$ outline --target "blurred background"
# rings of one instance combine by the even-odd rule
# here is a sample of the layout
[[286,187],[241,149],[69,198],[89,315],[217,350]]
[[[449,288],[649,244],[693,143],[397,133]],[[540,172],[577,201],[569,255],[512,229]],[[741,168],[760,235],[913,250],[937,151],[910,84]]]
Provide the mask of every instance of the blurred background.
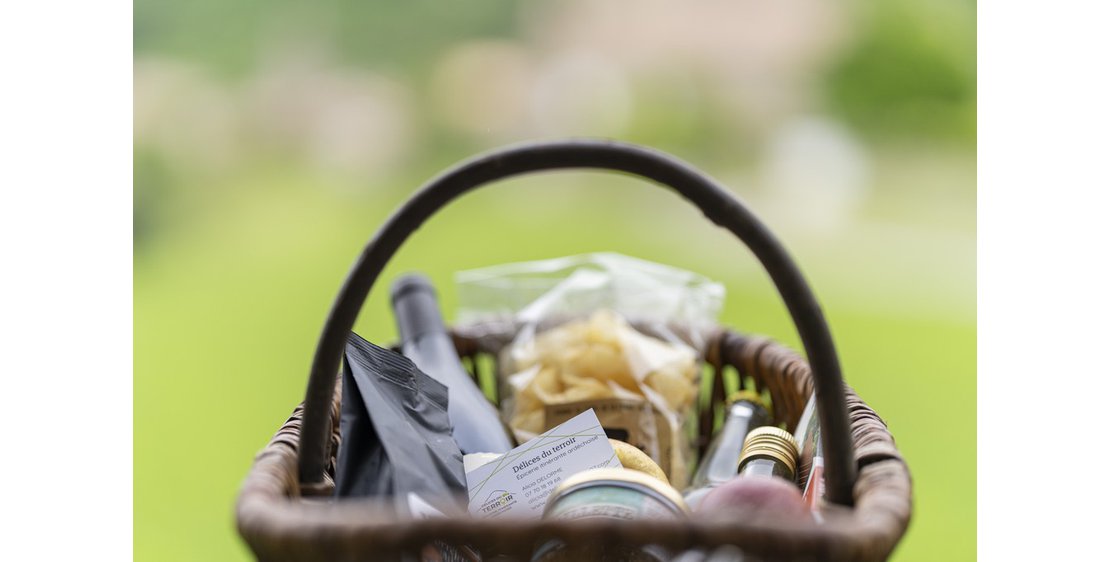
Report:
[[[459,160],[507,143],[568,136],[606,137],[641,143],[672,153],[724,182],[768,223],[798,260],[826,309],[849,383],[886,419],[915,478],[915,515],[894,560],[973,559],[976,539],[975,3],[963,0],[715,0],[505,1],[372,3],[340,0],[307,3],[277,0],[163,2],[136,0],[134,7],[134,528],[136,560],[249,560],[233,526],[234,496],[255,455],[301,399],[316,338],[339,285],[361,247],[387,215],[429,177]],[[374,342],[390,342],[395,334],[383,287],[403,271],[422,270],[437,284],[449,319],[457,303],[452,273],[489,264],[611,250],[696,271],[727,285],[723,323],[800,346],[782,303],[748,251],[669,192],[630,178],[593,172],[564,172],[503,182],[463,198],[435,217],[405,245],[365,307],[355,330]]]

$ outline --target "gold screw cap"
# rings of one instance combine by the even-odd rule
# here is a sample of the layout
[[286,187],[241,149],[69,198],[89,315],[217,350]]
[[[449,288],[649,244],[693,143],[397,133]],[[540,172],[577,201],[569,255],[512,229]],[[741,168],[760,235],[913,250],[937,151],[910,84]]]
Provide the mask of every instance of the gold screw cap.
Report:
[[746,437],[737,468],[738,473],[749,459],[761,457],[780,461],[789,469],[792,474],[796,474],[798,447],[794,438],[789,432],[773,426],[764,426],[752,430]]

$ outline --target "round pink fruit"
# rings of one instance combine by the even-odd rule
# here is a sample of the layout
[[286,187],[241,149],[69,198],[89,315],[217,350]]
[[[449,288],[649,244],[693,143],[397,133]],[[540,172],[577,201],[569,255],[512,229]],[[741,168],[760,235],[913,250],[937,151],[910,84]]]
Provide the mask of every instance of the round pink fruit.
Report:
[[788,518],[801,517],[809,517],[809,510],[803,499],[802,495],[796,486],[780,478],[764,477],[736,477],[710,491],[700,502],[697,511],[702,513],[741,508],[747,511],[778,514]]

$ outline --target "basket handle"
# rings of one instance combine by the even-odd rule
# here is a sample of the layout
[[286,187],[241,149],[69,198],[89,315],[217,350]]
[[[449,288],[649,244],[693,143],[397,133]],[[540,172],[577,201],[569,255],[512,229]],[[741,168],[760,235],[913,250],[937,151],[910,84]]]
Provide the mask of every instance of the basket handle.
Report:
[[698,207],[710,221],[729,230],[748,246],[769,274],[792,317],[812,368],[826,455],[826,497],[837,504],[850,505],[856,474],[839,360],[824,315],[806,281],[781,244],[747,207],[720,185],[688,165],[668,155],[636,145],[600,140],[570,140],[518,145],[496,150],[460,164],[429,182],[388,219],[362,251],[337,295],[318,341],[305,396],[303,424],[298,451],[299,476],[303,484],[319,483],[324,479],[329,440],[331,404],[345,344],[368,293],[390,259],[406,239],[434,213],[460,195],[485,184],[513,176],[547,170],[571,168],[600,169],[628,173],[669,187]]

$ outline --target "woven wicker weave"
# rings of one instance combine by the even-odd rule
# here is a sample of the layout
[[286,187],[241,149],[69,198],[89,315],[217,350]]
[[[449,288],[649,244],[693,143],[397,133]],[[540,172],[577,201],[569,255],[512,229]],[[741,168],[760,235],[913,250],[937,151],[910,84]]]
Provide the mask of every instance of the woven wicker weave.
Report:
[[[527,560],[540,540],[563,537],[581,544],[656,544],[675,549],[735,545],[766,560],[881,560],[888,557],[906,530],[911,512],[911,485],[908,470],[882,420],[842,382],[838,358],[821,310],[797,268],[775,238],[738,200],[711,180],[669,156],[635,146],[602,141],[571,141],[514,147],[474,159],[433,180],[391,218],[366,247],[340,291],[319,341],[305,400],[256,459],[240,493],[236,513],[240,533],[260,560],[378,560],[416,552],[434,540],[469,544],[516,559]],[[827,506],[821,523],[801,523],[743,513],[682,521],[512,521],[463,518],[399,522],[386,504],[366,500],[332,501],[335,455],[339,445],[338,420],[340,393],[337,374],[345,340],[372,285],[394,252],[426,219],[452,199],[483,184],[521,173],[560,168],[601,168],[631,173],[670,187],[700,208],[710,220],[736,234],[762,263],[788,306],[810,361],[769,339],[751,337],[722,328],[701,335],[707,344],[700,350],[715,373],[710,404],[699,408],[700,447],[704,445],[712,428],[713,414],[725,398],[724,381],[734,367],[738,379],[770,392],[777,421],[793,429],[810,394],[816,391],[826,453]],[[494,364],[498,353],[516,332],[513,325],[494,323],[454,328],[458,352],[475,371]],[[475,360],[485,354],[495,361]]]

